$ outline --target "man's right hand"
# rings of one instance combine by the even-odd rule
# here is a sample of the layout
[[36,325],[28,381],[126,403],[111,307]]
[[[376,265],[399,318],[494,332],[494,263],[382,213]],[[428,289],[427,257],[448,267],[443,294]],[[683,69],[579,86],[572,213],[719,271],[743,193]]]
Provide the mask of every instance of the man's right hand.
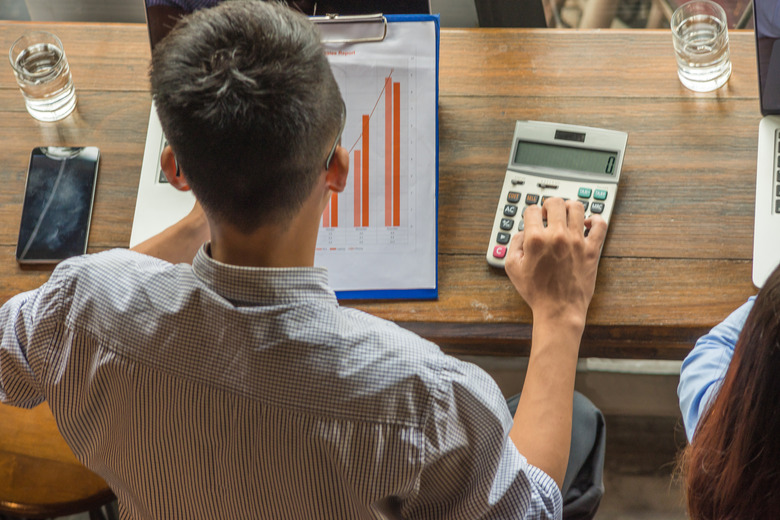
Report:
[[[509,248],[505,265],[507,274],[519,293],[532,309],[535,319],[542,317],[553,319],[581,318],[583,327],[586,313],[594,292],[596,276],[601,248],[606,235],[607,224],[599,215],[585,220],[583,204],[575,200],[564,201],[559,198],[552,198],[545,201],[543,208],[534,205],[526,208],[524,215],[524,230],[514,236]],[[589,229],[588,236],[584,232],[585,228]],[[547,225],[543,225],[546,217]]]

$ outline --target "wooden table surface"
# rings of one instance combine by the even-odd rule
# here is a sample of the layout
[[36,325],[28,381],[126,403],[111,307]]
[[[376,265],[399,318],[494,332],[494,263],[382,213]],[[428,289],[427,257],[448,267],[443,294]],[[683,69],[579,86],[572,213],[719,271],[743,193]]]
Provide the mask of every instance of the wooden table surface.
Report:
[[[439,295],[438,301],[362,302],[350,304],[407,327],[439,343],[447,352],[478,355],[528,355],[532,316],[502,271],[489,268],[484,259],[516,119],[534,119],[617,129],[630,133],[620,185],[580,355],[619,358],[681,359],[701,335],[754,293],[751,270],[757,130],[760,118],[752,31],[731,31],[732,78],[717,92],[702,94],[686,90],[677,79],[670,33],[664,30],[571,31],[542,29],[443,29],[440,66]],[[49,270],[20,270],[14,256],[29,151],[35,145],[95,145],[102,154],[90,239],[90,252],[128,245],[150,107],[147,89],[148,41],[145,25],[60,24],[0,22],[0,49],[7,49],[19,34],[30,27],[47,28],[61,37],[69,59],[78,97],[77,113],[59,123],[38,123],[27,114],[8,65],[0,66],[0,184],[0,302],[46,281]]]
[[0,518],[4,513],[22,517],[40,518],[69,515],[97,508],[112,500],[114,496],[104,481],[81,464],[76,458],[59,433],[48,406],[44,404],[29,411],[0,404]]

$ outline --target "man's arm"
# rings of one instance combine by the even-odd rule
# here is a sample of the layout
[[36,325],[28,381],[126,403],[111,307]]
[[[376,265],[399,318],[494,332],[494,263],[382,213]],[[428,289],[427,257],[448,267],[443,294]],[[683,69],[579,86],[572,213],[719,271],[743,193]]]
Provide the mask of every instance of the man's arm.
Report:
[[[543,208],[529,205],[524,214],[525,230],[513,237],[506,260],[506,271],[517,290],[531,308],[533,315],[532,345],[527,373],[510,438],[530,463],[544,471],[561,487],[566,471],[571,438],[571,425],[574,384],[580,341],[584,329],[587,310],[593,295],[601,247],[605,238],[607,226],[604,220],[597,216],[585,221],[582,203],[555,198],[546,200]],[[543,213],[546,213],[547,225],[543,225]],[[588,236],[584,236],[585,226],[590,228]]]
[[173,263],[191,263],[200,247],[211,238],[208,222],[200,205],[197,201],[191,212],[181,220],[158,234],[135,246],[131,250]]

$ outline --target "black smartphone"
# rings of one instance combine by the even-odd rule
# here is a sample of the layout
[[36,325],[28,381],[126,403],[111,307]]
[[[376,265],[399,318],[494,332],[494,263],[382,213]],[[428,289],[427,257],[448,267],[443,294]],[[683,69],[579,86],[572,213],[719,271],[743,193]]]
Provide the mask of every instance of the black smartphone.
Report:
[[31,154],[27,175],[21,221],[16,253],[18,263],[56,263],[64,259],[86,253],[99,161],[99,150],[95,147],[35,147]]

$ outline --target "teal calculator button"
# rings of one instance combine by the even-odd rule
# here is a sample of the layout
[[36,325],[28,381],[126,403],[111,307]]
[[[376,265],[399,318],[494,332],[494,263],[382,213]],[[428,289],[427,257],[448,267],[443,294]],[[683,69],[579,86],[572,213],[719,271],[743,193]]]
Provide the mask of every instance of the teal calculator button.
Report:
[[581,198],[590,198],[591,196],[592,190],[589,188],[584,187],[580,187],[578,193],[578,197]]
[[606,190],[596,189],[593,195],[594,199],[599,200],[606,200],[607,198],[608,193]]

